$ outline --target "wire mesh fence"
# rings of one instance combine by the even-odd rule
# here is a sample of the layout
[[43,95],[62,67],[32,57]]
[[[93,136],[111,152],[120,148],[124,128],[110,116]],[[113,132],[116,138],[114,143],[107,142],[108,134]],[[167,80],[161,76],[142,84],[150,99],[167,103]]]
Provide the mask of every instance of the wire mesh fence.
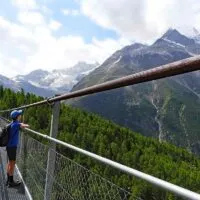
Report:
[[[127,200],[130,196],[129,192],[121,188],[104,178],[96,174],[89,170],[72,160],[51,149],[49,150],[49,146],[45,145],[34,139],[31,136],[22,134],[20,147],[18,150],[18,166],[23,176],[25,182],[34,200],[38,200],[45,199],[45,187],[46,177],[48,176],[49,183],[51,188],[48,192],[47,197],[53,200],[63,200],[67,199],[72,200],[76,199],[85,200],[97,200],[95,199],[104,200]],[[46,169],[47,164],[47,160],[49,151],[53,152],[55,155],[55,168],[52,173],[48,173]]]
[[[160,200],[167,199],[183,199],[153,186],[149,187],[145,186],[150,183],[144,183],[140,184],[141,188],[141,194],[136,191],[134,191],[134,187],[131,188],[131,194],[127,191],[121,188],[109,181],[94,173],[90,171],[73,160],[73,156],[68,158],[60,154],[56,151],[52,150],[49,151],[49,146],[51,146],[51,144],[44,142],[40,136],[39,141],[34,139],[28,134],[22,134],[20,147],[18,150],[18,159],[17,163],[27,186],[34,199],[45,199],[45,186],[47,178],[52,182],[51,189],[46,199],[62,199],[124,199],[130,200],[137,199],[146,199],[148,194],[148,200],[152,199],[152,200],[156,199]],[[55,164],[53,172],[47,174],[47,161],[49,152],[53,155],[55,153]],[[138,181],[132,177],[130,185],[135,181],[134,186],[138,185]],[[111,173],[116,177],[119,175],[116,173]],[[129,185],[126,181],[124,185]],[[150,160],[149,156],[146,160]],[[161,170],[161,169],[158,169],[158,173]],[[67,149],[62,149],[63,151]],[[161,168],[164,166],[159,166]],[[139,189],[135,187],[136,190]],[[113,180],[109,178],[109,180]]]
[[4,173],[4,168],[1,153],[0,155],[0,200],[2,200],[6,199],[5,182]]

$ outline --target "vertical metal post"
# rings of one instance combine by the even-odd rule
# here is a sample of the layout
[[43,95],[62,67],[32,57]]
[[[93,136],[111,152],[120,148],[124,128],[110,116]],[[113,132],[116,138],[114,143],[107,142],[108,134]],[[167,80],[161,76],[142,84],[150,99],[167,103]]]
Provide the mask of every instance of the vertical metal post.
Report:
[[[51,141],[48,153],[47,170],[46,175],[45,192],[44,196],[44,200],[50,200],[51,198],[52,189],[53,183],[53,178],[55,166],[56,152],[55,154],[56,147],[56,143],[52,142]],[[59,102],[55,102],[54,106],[53,104],[53,109],[51,119],[51,123],[50,136],[54,138],[58,137],[57,136],[58,128],[59,119],[60,107],[60,102],[58,101]]]

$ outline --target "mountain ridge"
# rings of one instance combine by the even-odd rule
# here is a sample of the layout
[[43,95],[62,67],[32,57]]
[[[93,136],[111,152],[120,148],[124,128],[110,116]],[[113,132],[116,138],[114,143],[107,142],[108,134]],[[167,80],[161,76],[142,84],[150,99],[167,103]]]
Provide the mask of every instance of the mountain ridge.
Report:
[[47,97],[54,96],[55,94],[59,94],[69,92],[72,87],[86,75],[96,68],[99,64],[97,63],[92,64],[88,64],[85,62],[78,62],[76,65],[70,68],[62,69],[58,69],[50,71],[39,69],[32,71],[29,73],[25,75],[18,75],[9,79],[8,77],[2,76],[0,83],[2,85],[15,91],[19,91],[22,87],[26,93],[27,92],[28,92],[36,94],[40,96]]
[[[156,137],[163,141],[168,141],[180,146],[186,147],[187,149],[199,154],[200,152],[200,145],[197,141],[199,140],[198,131],[200,128],[200,121],[198,116],[200,116],[200,85],[199,72],[194,72],[183,75],[168,78],[118,89],[115,90],[77,99],[69,103],[75,106],[83,108],[88,111],[97,113],[119,124],[141,133],[147,136]],[[190,57],[199,53],[199,44],[192,39],[185,36],[173,29],[169,30],[151,45],[140,46],[142,48],[131,48],[131,45],[115,52],[100,66],[74,86],[72,92],[90,86],[101,83],[155,67]],[[191,121],[191,112],[194,119]],[[193,46],[193,40],[195,43]]]

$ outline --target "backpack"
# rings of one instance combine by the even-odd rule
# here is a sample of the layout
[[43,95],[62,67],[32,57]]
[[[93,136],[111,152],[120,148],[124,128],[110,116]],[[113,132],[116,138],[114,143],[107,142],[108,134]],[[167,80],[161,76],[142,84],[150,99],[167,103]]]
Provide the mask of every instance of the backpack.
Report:
[[6,126],[2,128],[0,126],[0,147],[4,147],[7,146],[9,139],[9,133],[11,126],[11,124],[10,124],[6,125]]

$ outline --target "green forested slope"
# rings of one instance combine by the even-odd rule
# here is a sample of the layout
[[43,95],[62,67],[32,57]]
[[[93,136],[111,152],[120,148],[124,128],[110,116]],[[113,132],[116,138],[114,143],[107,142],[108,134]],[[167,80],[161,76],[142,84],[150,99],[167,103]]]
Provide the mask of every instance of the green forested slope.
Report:
[[[78,98],[70,102],[71,105],[84,109],[84,110],[98,114],[107,119],[138,132],[145,136],[148,136],[172,143],[180,147],[184,147],[200,156],[200,117],[200,73],[198,71],[177,76],[135,85],[114,90]],[[108,58],[97,68],[77,83],[74,87],[72,91],[76,91],[91,86],[102,83],[149,69],[193,56],[190,50],[186,50],[184,41],[191,42],[191,39],[186,37],[175,30],[170,30],[150,46],[146,46],[139,44],[134,44],[123,48],[117,51]],[[166,37],[170,37],[170,41],[178,42],[182,41],[184,46],[176,45],[172,42],[166,41]],[[197,51],[197,46],[193,46]]]
[[[59,130],[59,134],[58,138],[62,140],[98,154],[119,162],[126,165],[179,185],[197,192],[200,192],[200,162],[199,158],[194,156],[183,149],[177,147],[168,143],[159,143],[159,141],[155,139],[145,137],[130,130],[117,125],[96,115],[85,112],[62,104],[61,110]],[[59,151],[106,178],[119,185],[127,190],[131,191],[132,195],[129,199],[134,199],[135,196],[140,197],[143,199],[178,199],[178,198],[135,178],[131,178],[117,171],[99,164],[85,157],[73,153],[62,147],[58,147]],[[41,107],[30,108],[25,111],[25,120],[30,124],[32,129],[40,131],[48,134],[49,130],[49,125],[51,112],[50,106],[39,106]],[[17,106],[40,100],[42,99],[34,95],[28,94],[25,95],[22,91],[15,94],[11,90],[0,87],[0,110]]]

